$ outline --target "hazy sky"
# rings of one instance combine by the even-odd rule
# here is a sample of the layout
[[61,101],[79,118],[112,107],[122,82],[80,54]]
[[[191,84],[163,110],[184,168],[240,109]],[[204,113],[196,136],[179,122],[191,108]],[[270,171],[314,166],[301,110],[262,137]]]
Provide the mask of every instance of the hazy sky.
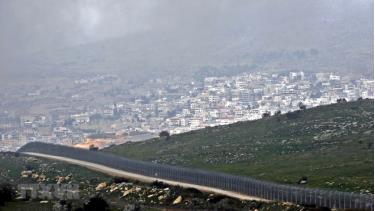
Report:
[[[373,25],[373,0],[266,0],[262,1],[254,0],[132,0],[0,0],[0,45],[1,65],[6,69],[7,63],[15,62],[18,58],[37,52],[102,40],[136,34],[150,34],[150,40],[154,39],[153,34],[163,34],[183,40],[191,40],[193,45],[198,45],[213,36],[220,34],[242,33],[252,38],[263,46],[271,46],[277,44],[292,45],[307,44],[316,45],[327,40],[331,36],[343,37],[348,36],[345,31],[350,31],[356,37],[368,39],[372,35]],[[348,22],[347,26],[343,23]]]

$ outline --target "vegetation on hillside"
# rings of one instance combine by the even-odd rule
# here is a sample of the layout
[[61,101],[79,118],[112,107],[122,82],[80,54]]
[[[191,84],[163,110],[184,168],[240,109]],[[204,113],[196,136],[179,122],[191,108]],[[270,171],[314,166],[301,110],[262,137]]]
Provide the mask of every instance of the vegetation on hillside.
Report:
[[117,146],[113,146],[104,150],[121,156],[160,163],[185,166],[254,177],[260,179],[290,184],[296,184],[303,178],[307,180],[305,186],[366,193],[373,192],[373,153],[374,121],[373,117],[374,101],[366,99],[353,102],[345,102],[312,108],[269,117],[254,121],[239,122],[234,124],[207,128],[176,135],[172,135],[169,139],[159,138],[137,143],[127,143]]
[[[147,184],[136,181],[118,177],[112,177],[77,166],[62,162],[21,155],[17,153],[0,153],[0,210],[4,211],[23,210],[31,211],[48,210],[87,210],[91,211],[96,210],[151,210],[155,211],[168,209],[189,210],[265,210],[288,210],[292,211],[301,210],[302,206],[278,202],[269,203],[254,201],[236,199],[216,194],[204,193],[192,188],[182,188],[178,186],[172,186],[155,181],[151,184]],[[79,199],[75,199],[59,200],[58,198],[48,199],[41,198],[26,200],[18,198],[20,194],[17,188],[17,184],[79,184]]]

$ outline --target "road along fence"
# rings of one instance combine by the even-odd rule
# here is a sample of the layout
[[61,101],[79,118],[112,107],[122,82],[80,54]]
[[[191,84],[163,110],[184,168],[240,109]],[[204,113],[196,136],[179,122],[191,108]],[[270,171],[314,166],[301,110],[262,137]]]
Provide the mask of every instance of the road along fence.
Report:
[[62,157],[84,161],[106,166],[112,168],[146,176],[190,184],[200,185],[235,192],[241,194],[265,199],[275,201],[281,201],[304,205],[314,205],[320,207],[324,207],[342,209],[364,209],[373,210],[374,199],[373,195],[369,195],[317,189],[305,188],[289,185],[285,185],[262,181],[254,179],[248,177],[238,176],[222,173],[187,168],[174,166],[157,164],[149,162],[134,160],[98,151],[92,151],[64,146],[37,142],[32,142],[19,149],[18,152],[23,153],[30,152]]

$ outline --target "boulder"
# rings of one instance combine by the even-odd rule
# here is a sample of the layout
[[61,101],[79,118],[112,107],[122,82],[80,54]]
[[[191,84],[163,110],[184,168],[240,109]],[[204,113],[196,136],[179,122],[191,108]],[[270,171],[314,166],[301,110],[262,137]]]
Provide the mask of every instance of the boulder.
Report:
[[116,186],[112,187],[112,185],[110,191],[111,193],[118,190],[119,188]]
[[122,196],[123,197],[124,197],[133,192],[133,189],[130,189],[125,191],[124,192]]
[[32,171],[22,171],[21,174],[22,177],[28,177],[32,175]]
[[44,174],[40,174],[42,175],[39,175],[38,181],[41,182],[45,181],[46,180],[46,176]]
[[96,191],[100,191],[106,188],[107,186],[106,182],[101,182],[103,183],[98,184],[96,188],[95,189]]
[[173,202],[173,204],[178,204],[182,202],[182,196],[178,196]]
[[65,181],[65,177],[61,176],[57,176],[56,178],[57,182],[57,184],[60,184],[64,182]]
[[140,187],[136,187],[135,190],[137,192],[141,191],[143,189]]

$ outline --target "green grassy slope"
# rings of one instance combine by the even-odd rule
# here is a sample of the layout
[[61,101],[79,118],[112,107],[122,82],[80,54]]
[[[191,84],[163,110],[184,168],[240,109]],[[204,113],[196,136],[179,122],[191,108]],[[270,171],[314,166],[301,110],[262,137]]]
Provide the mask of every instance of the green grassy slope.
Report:
[[303,176],[309,177],[307,186],[357,192],[373,192],[373,120],[373,99],[354,102],[321,106],[298,112],[297,117],[288,118],[285,114],[255,121],[241,122],[230,125],[207,128],[173,136],[168,140],[158,138],[143,142],[125,144],[104,149],[106,151],[131,158],[156,162],[211,170],[249,176],[260,179],[283,183],[294,184]]
[[24,171],[29,170],[38,175],[45,175],[45,180],[41,181],[44,183],[56,183],[57,179],[56,177],[64,177],[69,176],[69,180],[66,180],[62,183],[66,183],[70,182],[83,185],[86,187],[99,182],[104,181],[110,180],[112,177],[106,175],[101,173],[97,172],[78,166],[58,161],[43,159],[34,157],[24,156],[18,156],[14,153],[0,153],[0,183],[5,182],[13,184],[38,183],[37,178],[32,178],[31,175],[25,178],[21,177],[21,172]]
[[[248,210],[252,207],[258,208],[258,210],[301,210],[302,206],[285,204],[281,202],[274,202],[268,203],[238,200],[233,198],[221,196],[217,194],[203,193],[195,189],[186,189],[176,186],[170,186],[165,184],[159,183],[146,184],[138,181],[116,178],[92,171],[82,167],[58,161],[26,156],[20,156],[15,153],[6,153],[0,152],[0,184],[5,183],[11,183],[15,189],[18,184],[35,184],[40,183],[45,184],[49,183],[56,184],[56,176],[71,177],[61,183],[66,183],[79,184],[80,190],[80,199],[66,200],[66,203],[71,205],[73,210],[84,206],[92,196],[100,195],[109,205],[110,210],[128,210],[123,207],[130,207],[133,205],[139,205],[141,210],[148,210],[152,211],[163,210],[229,210]],[[69,210],[56,208],[60,200],[56,198],[49,200],[45,203],[40,203],[46,199],[39,199],[28,200],[15,199],[0,206],[0,211],[11,211],[16,210],[20,211]],[[21,177],[21,171],[30,170],[35,175],[45,175],[45,181],[40,181],[31,175],[27,177]],[[94,190],[98,184],[106,181],[107,186],[99,191]],[[174,200],[179,196],[184,200],[178,204],[173,204]],[[129,190],[133,190],[125,196],[124,193]]]

